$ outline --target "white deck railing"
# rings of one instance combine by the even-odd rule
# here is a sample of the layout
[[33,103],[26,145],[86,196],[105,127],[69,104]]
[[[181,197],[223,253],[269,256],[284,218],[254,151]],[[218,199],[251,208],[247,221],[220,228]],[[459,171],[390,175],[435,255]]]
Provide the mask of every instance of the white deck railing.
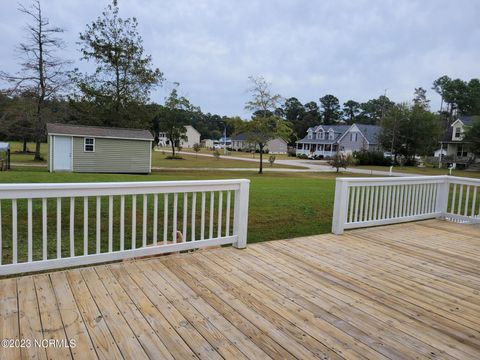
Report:
[[246,247],[249,191],[249,180],[215,180],[201,181],[96,183],[26,184],[0,184],[0,275],[74,266],[193,249],[209,246],[230,244],[240,249]]
[[332,233],[341,234],[346,229],[382,225],[433,218],[440,218],[455,221],[473,223],[480,223],[480,202],[477,198],[478,193],[480,197],[480,180],[476,179],[446,176],[421,176],[417,177],[387,178],[337,178],[332,226]]

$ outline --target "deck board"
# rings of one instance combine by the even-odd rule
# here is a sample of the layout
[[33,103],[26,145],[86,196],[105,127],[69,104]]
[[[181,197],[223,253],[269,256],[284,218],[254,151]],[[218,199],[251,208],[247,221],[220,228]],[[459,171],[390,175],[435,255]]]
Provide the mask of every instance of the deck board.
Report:
[[247,249],[219,248],[198,251],[0,280],[0,334],[1,338],[75,340],[77,346],[70,348],[0,348],[0,359],[35,358],[114,358],[186,359],[292,359],[296,358],[365,359],[480,359],[480,227],[433,220],[427,221],[348,231],[342,236],[328,234],[249,245]]

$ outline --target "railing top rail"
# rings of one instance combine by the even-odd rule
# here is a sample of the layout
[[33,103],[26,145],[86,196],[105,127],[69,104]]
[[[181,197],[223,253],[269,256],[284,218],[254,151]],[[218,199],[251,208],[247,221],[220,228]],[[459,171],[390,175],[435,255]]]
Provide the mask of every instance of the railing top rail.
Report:
[[419,176],[397,177],[355,177],[337,178],[337,181],[342,182],[363,184],[364,183],[380,183],[400,183],[423,182],[442,182],[447,181],[453,183],[476,184],[480,184],[480,179],[453,176],[445,175],[440,175],[436,176]]
[[132,194],[164,193],[179,192],[195,192],[221,190],[237,190],[242,183],[250,183],[249,179],[227,179],[223,180],[193,180],[171,181],[151,181],[129,182],[66,183],[32,183],[10,184],[0,184],[0,199],[10,199],[50,197],[90,196]]
[[389,183],[402,182],[408,183],[414,181],[424,182],[435,181],[441,182],[447,180],[445,179],[454,178],[446,175],[441,175],[437,176],[423,176],[389,177],[349,177],[337,178],[337,181],[341,182],[358,183],[364,183],[366,182],[371,183],[375,182],[376,183]]

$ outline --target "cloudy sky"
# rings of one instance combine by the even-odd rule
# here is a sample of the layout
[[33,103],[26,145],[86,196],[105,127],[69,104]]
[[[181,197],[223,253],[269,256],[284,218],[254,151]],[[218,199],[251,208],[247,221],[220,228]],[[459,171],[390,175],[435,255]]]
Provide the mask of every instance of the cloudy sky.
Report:
[[[430,90],[432,81],[444,74],[465,79],[480,77],[480,0],[421,0],[415,1],[355,0],[119,0],[121,16],[138,18],[146,52],[153,56],[154,64],[163,71],[168,82],[152,94],[153,101],[162,102],[173,82],[180,82],[180,92],[205,112],[248,117],[243,107],[248,98],[248,75],[262,75],[272,83],[273,90],[285,97],[295,96],[302,102],[315,100],[328,93],[334,94],[343,102],[349,99],[364,101],[384,93],[396,102],[411,100],[414,87],[422,86],[427,89],[434,110],[439,106],[439,97]],[[105,0],[42,0],[44,13],[52,23],[64,28],[67,47],[63,55],[73,60],[80,67],[78,47],[75,43],[87,24],[97,17],[109,1]],[[16,71],[15,45],[21,40],[27,18],[17,11],[16,0],[0,0],[0,70]]]

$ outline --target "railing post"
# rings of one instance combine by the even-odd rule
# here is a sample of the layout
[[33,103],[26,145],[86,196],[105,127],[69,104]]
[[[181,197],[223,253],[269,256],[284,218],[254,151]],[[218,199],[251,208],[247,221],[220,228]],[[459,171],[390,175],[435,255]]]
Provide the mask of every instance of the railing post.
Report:
[[447,210],[450,188],[450,182],[448,176],[444,176],[444,181],[438,185],[438,189],[437,193],[436,204],[435,212],[437,212],[441,214],[437,217],[443,219],[444,219],[447,212]]
[[233,245],[234,247],[240,249],[246,248],[247,242],[248,218],[249,191],[250,180],[240,180],[240,189],[236,191],[235,201],[234,218],[234,222],[233,233],[238,237],[237,241]]
[[335,191],[334,206],[333,216],[332,223],[332,233],[337,234],[341,234],[343,233],[347,215],[348,193],[348,179],[342,178],[337,178],[336,181]]

